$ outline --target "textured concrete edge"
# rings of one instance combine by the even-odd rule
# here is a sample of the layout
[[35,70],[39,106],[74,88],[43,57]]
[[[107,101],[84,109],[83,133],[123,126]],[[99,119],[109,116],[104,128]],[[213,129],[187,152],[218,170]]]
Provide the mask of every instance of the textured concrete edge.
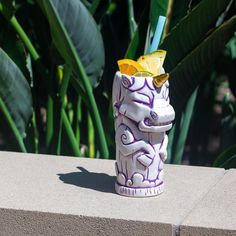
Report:
[[[173,226],[173,229],[172,236],[181,236],[181,228],[182,230],[185,229],[185,232],[188,227],[191,228],[195,228],[191,226],[186,226],[182,225],[186,218],[190,215],[191,215],[192,211],[197,207],[199,202],[201,202],[214,187],[215,186],[219,183],[218,182],[222,180],[224,176],[227,172],[229,170],[225,170],[224,168],[224,171],[221,176],[219,176],[217,180],[208,188],[205,194],[203,194],[202,198],[200,198],[190,210],[181,221],[178,225]],[[208,234],[204,234],[202,235],[207,235],[209,234],[209,229],[207,232]],[[190,235],[194,235],[196,234],[192,234]],[[188,235],[190,234],[185,234]],[[211,231],[210,233],[212,233]],[[224,236],[223,234],[222,236]]]
[[[218,175],[217,180],[214,179],[208,187],[204,188],[205,190],[201,196],[188,210],[183,218],[180,221],[174,222],[178,224],[174,225],[166,223],[159,223],[144,221],[134,221],[119,219],[113,219],[112,216],[104,217],[96,217],[64,214],[48,212],[50,213],[41,212],[17,210],[17,208],[9,209],[0,208],[0,235],[94,235],[118,235],[122,234],[127,235],[143,235],[144,233],[148,235],[170,235],[174,236],[181,235],[179,230],[183,227],[191,227],[197,230],[196,226],[192,226],[184,225],[183,222],[191,213],[195,209],[199,202],[203,200],[216,184],[223,178],[228,171],[222,170],[222,174]],[[47,155],[40,155],[51,159],[55,159],[55,156]],[[25,155],[29,157],[35,157],[34,153]],[[85,158],[86,162],[93,162],[94,160]],[[209,234],[212,236],[211,231],[205,231]],[[14,153],[20,156],[26,154]],[[73,157],[65,157],[68,158],[75,158]],[[9,231],[6,230],[8,226]],[[9,155],[13,153],[7,153]],[[204,166],[199,168],[205,168]]]
[[[185,221],[189,216],[191,220],[191,213],[195,211],[196,208],[199,208],[196,206],[192,208],[190,212],[184,219],[179,228],[180,236],[203,236],[207,235],[222,236],[236,236],[236,231],[235,229],[231,229],[226,227],[222,227],[218,225],[214,227],[206,226],[195,225],[191,225],[191,223],[186,223]],[[216,185],[220,185],[221,186],[225,176],[231,171],[229,170],[236,170],[234,169],[229,169],[225,170],[223,175],[220,179],[219,177],[219,181],[212,186],[203,197],[202,200],[207,199],[209,193],[214,192],[214,188],[218,186]],[[199,217],[203,216],[199,214]]]
[[84,216],[50,213],[29,211],[10,209],[2,209],[0,211],[0,223],[1,235],[19,235],[17,236],[34,235],[80,235],[87,236],[94,235],[111,236],[126,235],[155,235],[159,236],[166,235],[173,235],[173,226],[165,223],[155,223],[140,221],[136,221],[108,218],[90,217]]
[[183,216],[183,218],[179,224],[179,226],[182,226],[183,223],[187,217],[191,214],[194,209],[198,206],[199,202],[203,201],[203,199],[205,199],[207,195],[214,187],[215,186],[220,182],[218,181],[221,181],[227,172],[229,170],[225,170],[225,168],[223,173],[222,171],[222,175],[219,176],[217,180],[215,180],[215,182],[210,186],[202,197],[198,199],[198,200],[195,204],[185,216],[184,218]]
[[203,236],[207,235],[222,236],[236,236],[236,231],[232,230],[223,229],[209,228],[202,227],[186,226],[180,226],[179,235],[182,236]]

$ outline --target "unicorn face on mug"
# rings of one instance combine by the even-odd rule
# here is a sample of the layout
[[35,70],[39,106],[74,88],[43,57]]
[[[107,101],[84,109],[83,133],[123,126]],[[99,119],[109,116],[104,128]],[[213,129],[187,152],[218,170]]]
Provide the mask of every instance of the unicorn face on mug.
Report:
[[115,117],[121,114],[135,122],[140,130],[146,132],[163,132],[171,129],[175,114],[173,107],[169,103],[169,82],[167,81],[159,88],[155,86],[155,83],[153,83],[153,77],[138,77],[126,75],[119,72],[117,72],[115,78],[117,86],[115,94],[113,94],[113,100],[116,104],[112,104],[116,107]]

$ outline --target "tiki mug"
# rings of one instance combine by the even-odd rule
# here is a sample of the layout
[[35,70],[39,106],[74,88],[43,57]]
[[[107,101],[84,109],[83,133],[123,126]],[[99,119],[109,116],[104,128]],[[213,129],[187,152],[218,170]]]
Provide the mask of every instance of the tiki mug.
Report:
[[159,89],[153,82],[153,77],[136,77],[123,74],[117,72],[114,79],[113,86],[113,105],[115,121],[116,160],[115,169],[116,169],[117,179],[115,185],[116,192],[121,195],[135,197],[145,197],[158,195],[163,192],[163,164],[167,157],[167,148],[168,138],[165,132],[172,128],[172,122],[175,116],[173,108],[169,103],[169,83],[167,80]]

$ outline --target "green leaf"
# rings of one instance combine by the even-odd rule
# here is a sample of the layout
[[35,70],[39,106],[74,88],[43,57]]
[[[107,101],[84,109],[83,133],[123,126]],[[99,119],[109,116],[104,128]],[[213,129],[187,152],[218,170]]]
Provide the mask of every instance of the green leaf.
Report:
[[72,148],[73,152],[75,156],[80,156],[80,152],[77,141],[72,128],[67,115],[64,109],[62,109],[62,123],[66,133],[68,137],[67,139],[71,142],[69,142]]
[[12,27],[9,27],[9,25],[4,23],[7,22],[4,20],[6,22],[1,21],[0,20],[1,28],[0,37],[1,45],[3,45],[3,48],[6,53],[14,62],[19,68],[26,77],[26,78],[30,77],[29,72],[26,66],[26,54],[24,46],[22,42],[16,34]]
[[132,39],[137,28],[137,25],[135,19],[134,13],[133,0],[127,0],[128,10],[128,16],[129,28],[130,38]]
[[173,4],[172,2],[171,13],[170,11],[171,18],[170,22],[169,27],[170,30],[179,23],[180,20],[186,15],[187,15],[189,8],[189,0],[185,0],[177,1],[172,0]]
[[30,88],[23,74],[16,65],[0,47],[0,97],[8,111],[14,121],[16,126],[22,137],[24,137],[27,124],[32,114],[32,100]]
[[7,150],[9,147],[11,151],[18,151],[27,152],[24,144],[22,136],[17,128],[15,123],[10,114],[6,106],[0,96],[0,113],[1,121],[0,130],[3,135],[4,133],[4,141],[5,139]]
[[95,14],[96,10],[98,7],[101,1],[102,0],[93,0],[93,1],[89,9],[90,12],[93,16]]
[[125,58],[133,59],[137,59],[140,55],[144,54],[144,50],[146,37],[148,25],[148,15],[149,11],[147,5],[143,11],[141,18],[136,30],[133,38],[129,45],[129,46],[126,53]]
[[228,53],[231,59],[236,59],[236,31],[234,35],[228,43],[226,47],[227,51],[227,55]]
[[224,151],[218,156],[213,164],[214,167],[219,167],[228,169],[231,168],[236,168],[236,145],[232,145]]
[[169,0],[151,0],[150,9],[150,18],[151,28],[153,32],[155,32],[156,27],[159,16],[165,16],[167,15],[168,5]]
[[92,120],[90,115],[88,111],[87,116],[87,123],[88,129],[87,127],[88,135],[87,133],[88,137],[88,156],[91,158],[95,158],[96,153],[95,148],[95,143],[94,128]]
[[0,0],[0,2],[1,6],[0,6],[2,13],[6,19],[10,19],[14,14],[16,10],[15,5],[15,1],[13,0]]
[[170,33],[166,37],[162,43],[159,48],[163,49],[168,51],[165,61],[164,67],[166,71],[171,71],[183,58],[205,38],[208,31],[213,27],[214,27],[219,16],[227,7],[231,0],[215,0],[213,5],[212,0],[202,0],[188,15],[184,17],[176,27],[172,29]]
[[97,86],[104,67],[104,49],[102,37],[100,32],[93,18],[84,5],[80,1],[76,0],[65,1],[63,0],[44,0],[39,2],[46,12],[49,22],[54,43],[60,53],[67,63],[67,64],[71,66],[75,72],[79,74],[76,64],[76,61],[73,55],[75,53],[72,51],[76,51],[87,74],[90,80],[91,86]]
[[[100,32],[98,30],[95,22],[90,14],[80,1],[74,0],[69,1],[55,0],[43,0],[43,10],[45,11],[49,21],[54,42],[59,51],[64,58],[66,62],[73,70],[76,74],[81,90],[86,93],[86,97],[82,98],[87,100],[88,107],[97,132],[97,137],[100,144],[101,155],[105,158],[108,158],[109,154],[101,119],[93,93],[91,85],[96,86],[99,76],[101,73],[104,62],[104,53],[102,40]],[[79,34],[76,34],[76,28],[75,21],[78,25]],[[39,4],[42,8],[42,2],[38,1]]]
[[227,147],[231,146],[231,145],[235,144],[236,136],[236,102],[234,102],[231,100],[230,93],[226,93],[222,102],[221,124],[220,141],[221,139],[220,148],[222,150],[223,150]]
[[179,126],[179,122],[176,120],[180,118],[176,117],[175,118],[175,123],[174,123],[172,128],[168,133],[168,138],[167,155],[167,160],[165,162],[166,164],[170,164],[172,162],[174,150],[176,145],[175,143],[177,134],[176,127],[177,121],[178,123]]
[[202,1],[203,0],[193,0],[195,1],[183,0],[179,1],[171,0],[172,2],[172,8],[170,12],[167,14],[171,16],[170,29],[171,29],[178,24],[181,19],[192,11],[192,9]]
[[185,144],[187,137],[192,116],[195,103],[198,89],[196,89],[191,96],[187,103],[184,111],[181,116],[179,120],[180,124],[179,125],[179,129],[175,131],[179,132],[178,133],[178,137],[176,134],[176,141],[172,143],[176,144],[171,147],[175,150],[171,152],[172,154],[171,159],[171,163],[176,164],[181,164],[183,156],[185,145]]
[[170,76],[170,90],[171,92],[170,97],[172,105],[177,109],[181,107],[186,101],[188,97],[198,85],[201,79],[207,72],[211,67],[213,63],[233,34],[236,29],[236,15],[229,20],[223,24],[219,27],[213,32],[203,41],[187,56],[171,71]]

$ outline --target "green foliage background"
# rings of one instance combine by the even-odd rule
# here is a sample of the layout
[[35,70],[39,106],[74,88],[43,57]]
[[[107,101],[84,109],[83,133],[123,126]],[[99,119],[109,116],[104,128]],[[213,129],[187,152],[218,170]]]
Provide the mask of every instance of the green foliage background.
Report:
[[0,149],[4,150],[64,155],[87,156],[93,158],[115,158],[114,131],[111,98],[111,91],[114,75],[117,68],[116,61],[124,57],[135,59],[145,53],[151,41],[159,15],[165,15],[167,18],[160,48],[168,51],[164,66],[170,74],[170,98],[176,112],[175,124],[169,135],[168,162],[179,164],[183,162],[196,165],[213,165],[227,168],[236,167],[236,154],[235,150],[236,134],[235,96],[236,92],[235,71],[236,45],[236,0],[215,0],[213,5],[211,0],[152,0],[148,1],[126,0],[69,0],[0,0],[0,136]]

